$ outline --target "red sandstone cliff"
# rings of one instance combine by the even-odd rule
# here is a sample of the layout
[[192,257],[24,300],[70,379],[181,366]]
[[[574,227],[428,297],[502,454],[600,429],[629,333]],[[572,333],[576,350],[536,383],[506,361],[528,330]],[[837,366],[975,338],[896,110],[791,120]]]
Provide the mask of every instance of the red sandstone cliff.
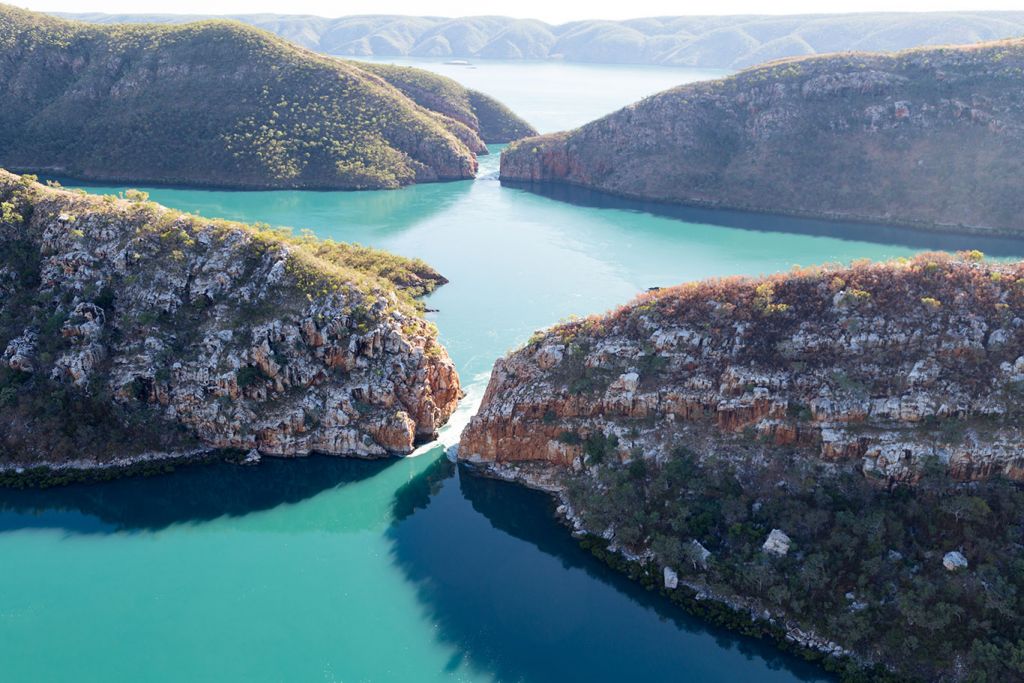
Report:
[[496,363],[482,406],[461,437],[460,457],[469,461],[501,463],[540,461],[578,470],[588,465],[594,443],[620,460],[664,458],[675,444],[690,444],[706,458],[727,457],[733,451],[796,450],[807,457],[847,464],[883,481],[911,481],[933,460],[962,480],[999,475],[1024,480],[1019,398],[1024,376],[1024,265],[999,265],[926,254],[908,262],[810,270],[767,279],[710,281],[649,293],[612,314],[555,326]]

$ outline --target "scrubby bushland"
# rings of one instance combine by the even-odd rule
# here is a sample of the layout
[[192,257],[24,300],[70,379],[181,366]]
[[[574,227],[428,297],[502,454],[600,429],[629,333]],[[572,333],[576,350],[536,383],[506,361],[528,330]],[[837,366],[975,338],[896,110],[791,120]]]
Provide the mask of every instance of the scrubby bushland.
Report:
[[[806,631],[819,633],[874,662],[881,662],[909,680],[1009,681],[1024,678],[1024,493],[1019,486],[1000,481],[968,486],[951,485],[939,467],[931,468],[916,487],[886,491],[849,472],[832,473],[775,459],[770,465],[753,461],[705,461],[681,445],[657,463],[640,458],[623,465],[613,460],[598,469],[596,476],[570,478],[567,497],[589,530],[614,530],[614,542],[633,550],[651,548],[651,566],[659,580],[661,566],[672,566],[682,578],[719,595],[740,595],[774,614],[789,616]],[[794,543],[786,557],[776,557],[763,551],[762,546],[772,529],[783,529]],[[943,566],[943,555],[950,550],[961,550],[971,561],[967,571],[951,572]],[[847,663],[841,667],[850,680],[858,680],[859,667]],[[702,562],[694,540],[712,554]]]
[[411,183],[472,177],[477,167],[474,153],[484,146],[477,134],[444,113],[463,104],[469,94],[455,87],[436,93],[427,106],[420,106],[394,86],[349,62],[318,55],[260,30],[232,21],[209,21],[185,25],[98,25],[53,18],[0,5],[0,90],[5,100],[0,112],[0,165],[21,170],[44,171],[94,179],[260,188],[394,188]]
[[[492,475],[559,492],[569,523],[632,562],[631,573],[661,586],[664,567],[677,574],[682,586],[665,592],[693,606],[695,592],[731,604],[745,617],[730,624],[848,658],[842,665],[851,676],[874,664],[908,678],[959,681],[1018,680],[1024,673],[1024,477],[1022,393],[1024,389],[1024,263],[989,263],[978,251],[952,255],[933,253],[888,263],[807,268],[769,277],[708,280],[650,292],[613,312],[554,325],[497,362],[480,409],[461,436],[459,457]],[[789,548],[774,553],[764,545],[776,528],[789,538]]]
[[538,133],[533,127],[500,102],[481,92],[464,87],[456,81],[421,69],[366,62],[353,62],[360,68],[381,77],[421,105],[451,118],[467,126],[487,144],[506,143]]

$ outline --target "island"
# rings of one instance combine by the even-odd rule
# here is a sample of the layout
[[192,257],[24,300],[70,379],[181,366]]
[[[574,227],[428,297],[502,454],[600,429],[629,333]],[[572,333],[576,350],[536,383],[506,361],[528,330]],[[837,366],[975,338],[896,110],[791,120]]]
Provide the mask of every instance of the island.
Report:
[[[379,68],[369,72],[356,63],[319,55],[259,29],[233,21],[210,21],[181,25],[131,24],[99,25],[57,18],[0,5],[0,89],[7,95],[0,116],[0,165],[10,169],[91,180],[257,189],[391,189],[415,183],[472,178],[477,170],[476,154],[486,153],[486,142],[504,142],[536,131],[498,102],[440,77],[406,70],[396,74],[397,88]],[[431,97],[405,94],[414,78],[430,79]]]

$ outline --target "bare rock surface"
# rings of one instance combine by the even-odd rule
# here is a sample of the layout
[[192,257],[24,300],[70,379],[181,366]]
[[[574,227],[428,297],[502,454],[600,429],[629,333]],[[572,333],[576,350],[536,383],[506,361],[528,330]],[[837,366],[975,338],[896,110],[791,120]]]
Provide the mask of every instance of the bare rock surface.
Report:
[[365,457],[410,453],[416,444],[431,438],[452,412],[462,393],[455,368],[412,295],[429,291],[445,280],[424,263],[350,245],[291,237],[280,232],[181,214],[134,196],[135,201],[96,197],[55,189],[0,171],[0,266],[10,274],[0,306],[0,402],[0,467],[95,465],[199,449],[235,449],[258,455],[297,456],[312,453]]
[[596,463],[588,454],[600,449],[610,460],[626,462],[637,455],[661,460],[675,444],[685,444],[707,457],[788,449],[820,461],[853,467],[881,483],[914,482],[931,463],[963,481],[997,476],[1024,480],[1019,392],[1024,386],[1024,301],[1024,266],[979,262],[975,253],[957,259],[934,253],[898,263],[809,270],[763,280],[707,281],[649,293],[611,314],[563,324],[538,334],[527,346],[496,362],[481,408],[463,433],[459,457],[478,462],[540,461],[578,472]]
[[[552,492],[559,500],[558,514],[591,551],[678,602],[712,600],[733,610],[728,624],[745,631],[751,627],[850,664],[934,680],[971,680],[967,674],[985,670],[998,680],[1018,680],[1021,669],[1011,655],[981,658],[1020,624],[1020,610],[992,604],[984,585],[1020,585],[1019,519],[1024,506],[1024,430],[1019,396],[1024,384],[1024,263],[987,263],[977,251],[958,255],[924,254],[910,260],[803,269],[768,278],[711,280],[650,292],[606,315],[575,320],[538,332],[526,345],[496,362],[482,405],[463,432],[457,456],[476,472]],[[963,637],[963,622],[979,633],[971,645]],[[966,615],[961,623],[942,619],[957,609]]]

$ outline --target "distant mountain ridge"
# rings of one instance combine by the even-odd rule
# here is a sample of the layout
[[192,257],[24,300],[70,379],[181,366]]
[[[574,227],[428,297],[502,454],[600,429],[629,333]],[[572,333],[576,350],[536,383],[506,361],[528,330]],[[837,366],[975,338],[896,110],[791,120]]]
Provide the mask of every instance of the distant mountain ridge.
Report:
[[[739,69],[778,58],[844,51],[890,51],[925,45],[962,44],[1024,36],[1024,11],[1014,12],[958,12],[831,14],[778,16],[698,16],[641,18],[623,21],[588,20],[552,25],[536,20],[491,16],[453,18],[382,15],[352,16],[333,19],[307,15],[243,14],[229,17],[268,30],[307,48],[334,55],[393,57],[397,56],[516,59],[560,59],[577,62],[630,63]],[[76,13],[61,15],[95,23],[147,22],[177,23],[211,17],[207,15],[167,15]]]

